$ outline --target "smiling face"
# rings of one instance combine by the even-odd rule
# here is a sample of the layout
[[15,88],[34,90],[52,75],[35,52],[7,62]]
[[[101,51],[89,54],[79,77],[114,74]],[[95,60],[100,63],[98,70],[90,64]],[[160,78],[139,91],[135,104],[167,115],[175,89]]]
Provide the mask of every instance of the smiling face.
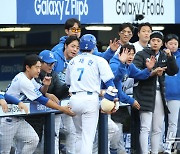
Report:
[[130,28],[128,27],[125,28],[121,31],[119,33],[121,45],[123,45],[129,42],[133,35],[133,34]]
[[65,43],[64,57],[65,56],[67,60],[69,60],[76,56],[79,50],[79,42],[76,40],[72,41],[70,44],[66,45]]
[[165,44],[165,45],[168,50],[169,48],[171,52],[176,52],[178,48],[179,43],[178,42],[176,39],[172,39],[170,40],[166,43]]
[[31,66],[31,67],[27,65],[26,66],[26,72],[25,70],[26,75],[29,79],[36,78],[38,78],[41,68],[41,62],[39,61],[38,60],[36,64]]

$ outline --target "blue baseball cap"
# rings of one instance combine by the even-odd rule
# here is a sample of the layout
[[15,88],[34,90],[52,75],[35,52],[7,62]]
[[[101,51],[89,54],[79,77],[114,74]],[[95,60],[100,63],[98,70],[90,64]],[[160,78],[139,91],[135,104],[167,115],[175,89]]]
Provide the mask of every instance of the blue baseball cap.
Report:
[[53,52],[52,52],[49,50],[42,50],[44,51],[40,52],[39,57],[41,58],[43,62],[48,63],[53,63],[57,61],[54,57]]

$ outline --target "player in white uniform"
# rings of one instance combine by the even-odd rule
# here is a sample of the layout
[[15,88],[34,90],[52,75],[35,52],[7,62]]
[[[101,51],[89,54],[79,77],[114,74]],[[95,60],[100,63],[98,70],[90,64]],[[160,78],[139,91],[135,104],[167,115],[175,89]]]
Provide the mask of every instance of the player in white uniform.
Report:
[[[31,55],[27,56],[24,62],[23,72],[21,72],[15,76],[7,90],[6,94],[8,94],[18,99],[23,100],[25,97],[30,100],[33,101],[35,100],[46,106],[59,110],[66,113],[70,115],[74,115],[74,114],[70,109],[69,107],[62,107],[58,105],[58,104],[47,98],[41,95],[43,94],[39,91],[41,85],[37,83],[34,79],[34,77],[38,77],[38,76],[40,72],[41,62],[40,58],[36,55]],[[38,136],[33,128],[25,121],[23,117],[19,116],[14,116],[16,117],[9,117],[1,118],[0,133],[1,134],[0,139],[0,153],[7,154],[11,153],[10,152],[11,146],[13,143],[13,139],[16,139],[18,143],[22,143],[23,147],[21,153],[24,154],[32,154],[35,150],[37,146],[39,140]]]
[[72,117],[76,128],[76,154],[92,154],[92,148],[98,121],[99,113],[99,94],[100,92],[101,78],[107,87],[114,86],[113,80],[114,76],[106,60],[98,56],[92,55],[93,50],[96,45],[96,39],[92,34],[87,34],[82,36],[80,40],[80,49],[82,53],[71,60],[68,65],[66,73],[66,84],[71,86],[69,90],[72,95],[70,99],[70,105],[77,116]]

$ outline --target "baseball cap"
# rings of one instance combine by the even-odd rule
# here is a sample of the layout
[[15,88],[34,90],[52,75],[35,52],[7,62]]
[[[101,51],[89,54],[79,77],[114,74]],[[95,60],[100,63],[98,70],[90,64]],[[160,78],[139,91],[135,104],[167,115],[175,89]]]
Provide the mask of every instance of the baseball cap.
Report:
[[53,63],[57,61],[54,57],[53,53],[49,50],[42,50],[44,51],[40,52],[39,57],[41,58],[43,62],[48,63]]
[[150,40],[153,38],[158,38],[162,40],[163,42],[164,37],[163,33],[159,31],[153,31],[150,36]]

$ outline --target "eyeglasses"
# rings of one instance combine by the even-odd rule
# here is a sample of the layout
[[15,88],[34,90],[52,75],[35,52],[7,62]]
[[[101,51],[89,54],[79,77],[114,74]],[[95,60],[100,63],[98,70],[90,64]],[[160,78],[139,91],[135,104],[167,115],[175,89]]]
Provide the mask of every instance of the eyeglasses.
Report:
[[121,33],[120,34],[126,35],[125,34],[127,33],[130,37],[132,34],[132,32],[131,31],[127,31],[123,30],[119,32]]
[[56,63],[52,62],[54,63],[47,63],[45,62],[47,65],[51,67],[52,66]]
[[81,28],[77,28],[73,27],[69,29],[73,32],[81,32]]

